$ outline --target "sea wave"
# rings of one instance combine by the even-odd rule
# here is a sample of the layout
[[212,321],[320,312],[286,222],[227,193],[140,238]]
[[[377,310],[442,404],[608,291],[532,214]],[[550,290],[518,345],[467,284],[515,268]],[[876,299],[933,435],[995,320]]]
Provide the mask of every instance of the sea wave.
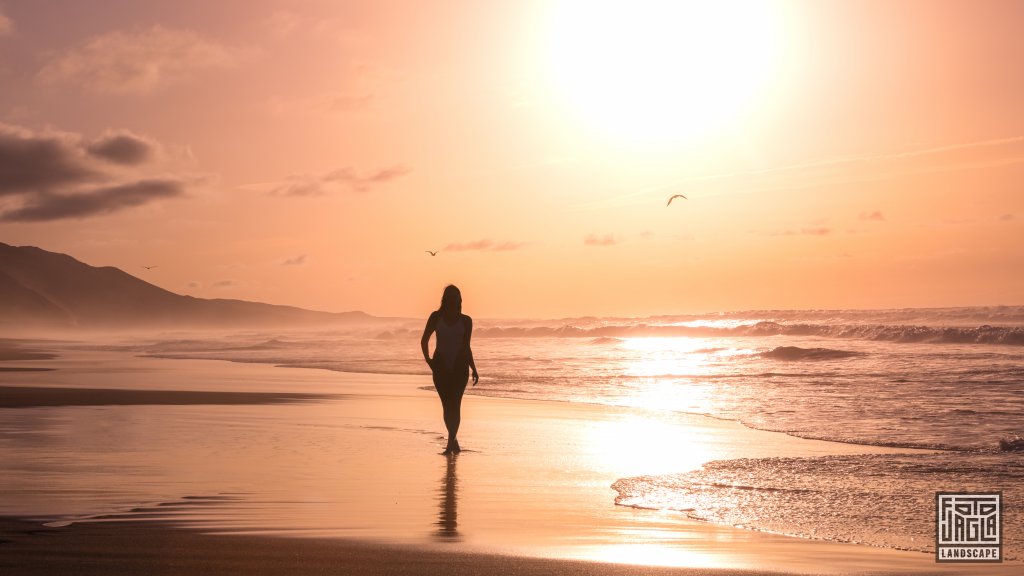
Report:
[[[780,336],[813,337],[892,342],[950,344],[987,344],[1024,346],[1024,306],[933,309],[865,310],[761,310],[713,314],[651,316],[644,318],[585,317],[542,320],[508,320],[484,319],[477,322],[474,336],[486,338],[588,338],[597,343],[610,343],[603,339],[642,337],[753,337]],[[376,334],[374,339],[387,340],[417,337],[422,333],[419,325],[402,322]]]
[[794,346],[780,346],[771,350],[758,354],[762,357],[787,361],[804,361],[844,359],[863,355],[863,353],[857,352],[824,348],[802,348]]
[[[1024,346],[1024,326],[995,326],[957,327],[879,324],[830,324],[786,323],[771,321],[760,321],[754,323],[728,327],[644,324],[619,324],[594,327],[583,327],[571,325],[552,326],[510,327],[494,326],[481,328],[475,331],[474,336],[489,338],[512,338],[535,337],[566,338],[690,337],[736,337],[799,336],[913,343],[958,344],[990,344]],[[393,331],[388,337],[397,336]]]
[[1002,488],[1004,505],[1004,558],[1011,560],[1024,557],[1024,541],[1008,536],[1024,533],[1024,517],[1018,513],[1024,492],[1024,456],[1018,453],[948,452],[941,453],[852,455],[805,458],[769,458],[710,461],[700,469],[688,473],[621,478],[610,486],[618,493],[615,504],[637,508],[678,511],[698,520],[802,537],[927,552],[934,550],[934,504],[936,491],[975,490],[982,493]]

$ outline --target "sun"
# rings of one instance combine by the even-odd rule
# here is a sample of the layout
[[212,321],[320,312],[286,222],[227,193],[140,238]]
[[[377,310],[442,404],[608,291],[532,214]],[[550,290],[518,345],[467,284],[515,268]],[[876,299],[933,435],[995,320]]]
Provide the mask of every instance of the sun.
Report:
[[557,106],[588,128],[626,144],[648,146],[692,141],[736,123],[756,106],[776,68],[782,45],[781,15],[778,6],[769,0],[564,0],[550,6],[545,23],[542,47],[546,83]]

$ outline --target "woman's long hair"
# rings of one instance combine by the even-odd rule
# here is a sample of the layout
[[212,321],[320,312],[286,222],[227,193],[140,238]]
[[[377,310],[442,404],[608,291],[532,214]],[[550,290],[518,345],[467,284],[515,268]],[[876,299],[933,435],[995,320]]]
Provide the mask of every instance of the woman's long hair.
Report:
[[455,313],[457,314],[461,314],[462,299],[460,290],[454,285],[448,285],[444,290],[441,301],[440,306],[437,311],[442,314],[447,307],[454,307]]

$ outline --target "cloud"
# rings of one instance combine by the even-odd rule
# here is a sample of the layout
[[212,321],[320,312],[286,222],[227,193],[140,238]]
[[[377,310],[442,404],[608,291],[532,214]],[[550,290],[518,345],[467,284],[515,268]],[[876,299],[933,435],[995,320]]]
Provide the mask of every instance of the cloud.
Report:
[[186,178],[166,174],[168,166],[160,163],[163,147],[157,143],[125,131],[109,132],[94,140],[87,140],[79,134],[51,130],[36,132],[19,127],[0,123],[0,197],[12,198],[0,215],[0,222],[36,222],[101,215],[139,206],[155,200],[184,196],[187,185]]
[[885,221],[886,219],[881,211],[875,211],[871,212],[863,212],[859,214],[858,219],[865,221]]
[[285,10],[278,10],[263,19],[262,26],[273,36],[277,38],[284,39],[292,35],[307,19],[293,12]]
[[584,240],[584,245],[591,246],[597,246],[601,247],[614,245],[618,243],[613,234],[606,234],[603,236],[599,236],[596,234],[588,234]]
[[288,99],[273,97],[268,100],[268,108],[272,113],[281,115],[304,114],[324,115],[333,116],[341,114],[346,114],[371,107],[376,99],[374,95],[367,91],[343,92],[335,91],[315,95]]
[[12,20],[4,14],[5,13],[0,12],[0,36],[8,35],[12,33],[14,29],[14,24]]
[[240,286],[239,282],[235,280],[228,279],[215,282],[210,287],[217,288],[232,288]]
[[1000,214],[999,219],[1001,221],[1012,221],[1015,219],[1015,215],[1011,213],[1005,213],[1001,215]]
[[376,186],[395,180],[409,173],[410,169],[404,166],[398,165],[381,169],[366,175],[360,175],[353,169],[348,167],[316,175],[294,175],[282,182],[271,184],[270,193],[275,195],[302,196],[315,196],[337,191],[365,192]]
[[509,251],[521,249],[528,244],[525,242],[505,241],[501,242],[496,242],[489,239],[482,239],[480,240],[463,243],[451,243],[444,247],[444,251]]
[[283,266],[300,266],[305,264],[307,260],[307,255],[303,254],[298,256],[287,259],[280,263]]
[[792,236],[797,234],[796,232],[790,229],[780,230],[758,231],[751,231],[751,233],[756,234],[762,236],[774,237],[781,236]]
[[95,181],[101,177],[101,170],[89,163],[75,135],[51,132],[36,134],[24,129],[0,123],[0,196],[50,189],[76,183]]
[[246,55],[245,50],[206,39],[192,31],[168,29],[158,25],[145,30],[111,32],[91,38],[80,45],[55,55],[46,62],[36,76],[37,81],[45,85],[71,84],[98,93],[127,94],[145,94],[190,77],[200,71],[233,67]]
[[87,193],[67,194],[52,194],[46,193],[36,195],[20,208],[8,211],[0,215],[0,221],[17,222],[33,222],[48,221],[69,218],[80,218],[113,212],[145,204],[155,199],[175,197],[184,195],[184,184],[175,180],[143,180],[136,182],[91,190]]
[[96,157],[119,164],[134,165],[147,161],[152,155],[154,151],[153,144],[139,136],[126,132],[109,132],[98,139],[86,145],[85,149],[90,154]]
[[773,237],[802,235],[819,236],[831,235],[835,231],[831,228],[823,226],[811,226],[802,228],[799,232],[789,229],[776,230],[758,231],[754,230],[750,233],[762,236]]
[[801,229],[801,234],[806,235],[822,236],[829,235],[834,231],[830,228],[826,227],[810,227]]
[[761,170],[715,174],[687,179],[671,186],[689,189],[698,189],[707,194],[738,193],[756,193],[813,188],[824,186],[891,179],[903,176],[992,167],[1024,163],[1024,136],[1014,136],[923,148],[893,153],[843,156]]

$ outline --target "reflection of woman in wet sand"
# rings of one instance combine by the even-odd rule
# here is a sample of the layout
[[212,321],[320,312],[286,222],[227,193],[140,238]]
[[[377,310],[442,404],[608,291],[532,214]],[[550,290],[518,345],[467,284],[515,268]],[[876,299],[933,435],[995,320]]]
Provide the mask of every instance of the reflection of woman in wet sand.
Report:
[[[452,284],[445,288],[439,309],[431,313],[426,323],[421,343],[424,359],[431,368],[435,388],[442,402],[444,420],[448,433],[448,440],[445,454],[460,452],[457,436],[461,418],[461,403],[471,368],[474,387],[479,378],[471,350],[472,318],[461,313],[462,298],[459,289]],[[437,333],[433,359],[429,354],[428,344],[432,333]]]
[[457,518],[457,482],[456,467],[457,457],[454,453],[447,458],[446,471],[439,497],[440,506],[438,514],[436,538],[442,541],[457,541],[461,539],[458,529]]

